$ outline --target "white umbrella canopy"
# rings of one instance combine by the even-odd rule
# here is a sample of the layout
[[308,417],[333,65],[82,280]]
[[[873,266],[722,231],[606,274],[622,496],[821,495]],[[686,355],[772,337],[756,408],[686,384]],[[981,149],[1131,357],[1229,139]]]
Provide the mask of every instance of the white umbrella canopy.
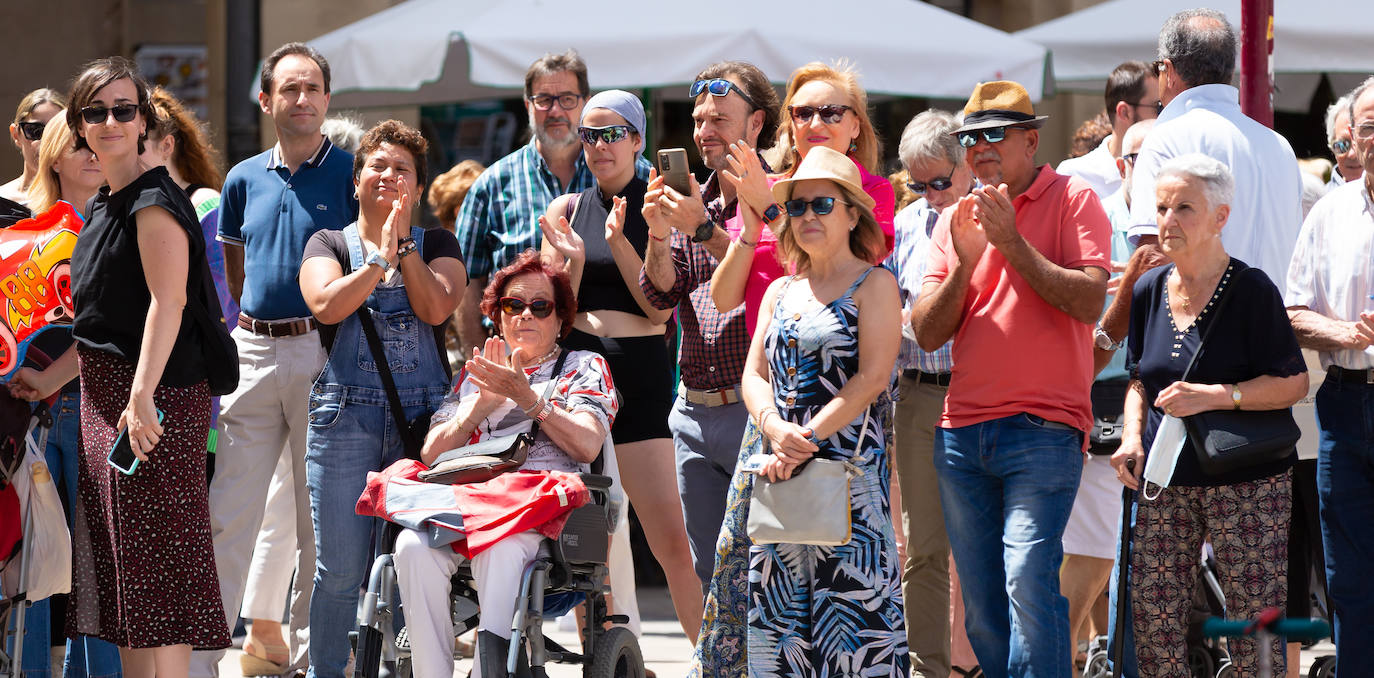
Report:
[[[1238,32],[1241,18],[1241,0],[1111,0],[1020,31],[1014,35],[1048,47],[1053,55],[1056,88],[1100,93],[1111,70],[1120,62],[1135,59],[1149,62],[1155,58],[1159,32],[1167,18],[1179,11],[1203,5],[1222,11]],[[1368,0],[1274,0],[1274,43],[1273,56],[1276,86],[1275,104],[1278,108],[1306,110],[1321,74],[1328,73],[1337,92],[1347,89],[1374,70],[1374,12],[1368,11]]]
[[1036,101],[1042,97],[1049,68],[1045,48],[917,0],[863,0],[837,3],[833,0],[792,0],[782,12],[776,4],[735,0],[702,0],[678,10],[654,9],[637,11],[622,2],[591,0],[575,3],[547,0],[410,0],[311,41],[330,60],[333,71],[334,106],[409,105],[505,96],[522,86],[528,65],[544,53],[576,48],[587,64],[592,88],[669,88],[669,93],[688,84],[703,65],[726,59],[744,60],[759,66],[775,83],[783,83],[794,68],[808,62],[847,59],[858,68],[866,89],[872,94],[964,99],[979,80],[1010,79],[1020,81]]

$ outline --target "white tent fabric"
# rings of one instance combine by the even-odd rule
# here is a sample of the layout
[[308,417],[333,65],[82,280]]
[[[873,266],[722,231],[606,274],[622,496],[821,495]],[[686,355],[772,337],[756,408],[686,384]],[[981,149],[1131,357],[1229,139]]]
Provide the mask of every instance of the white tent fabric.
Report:
[[847,59],[856,66],[869,93],[963,99],[978,80],[1013,79],[1023,83],[1034,100],[1041,99],[1048,68],[1045,48],[925,3],[912,0],[863,0],[838,4],[833,0],[792,0],[784,9],[774,4],[733,0],[704,0],[677,10],[636,10],[622,2],[591,0],[575,3],[542,0],[410,0],[310,41],[331,61],[335,107],[436,103],[508,95],[522,85],[527,66],[544,53],[576,48],[587,63],[592,88],[679,88],[690,82],[701,66],[724,59],[740,59],[756,64],[777,83],[783,83],[794,68],[808,62]]
[[[1148,62],[1155,58],[1159,31],[1168,17],[1179,11],[1203,5],[1222,11],[1238,32],[1241,18],[1241,0],[1150,0],[1111,0],[1020,31],[1014,35],[1048,47],[1054,59],[1055,86],[1060,89],[1100,93],[1111,70],[1122,61],[1136,59]],[[1337,92],[1347,90],[1374,70],[1374,12],[1368,11],[1368,0],[1274,0],[1274,40],[1273,58],[1276,86],[1275,104],[1277,108],[1306,110],[1321,73],[1328,73]]]

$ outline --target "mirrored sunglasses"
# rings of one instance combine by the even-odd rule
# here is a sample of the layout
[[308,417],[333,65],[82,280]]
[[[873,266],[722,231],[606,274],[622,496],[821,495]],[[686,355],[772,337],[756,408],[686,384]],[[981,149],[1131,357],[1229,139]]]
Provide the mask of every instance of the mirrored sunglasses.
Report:
[[1022,127],[1014,125],[1010,126],[988,128],[977,130],[958,132],[956,136],[960,145],[966,148],[971,148],[977,143],[978,137],[981,133],[982,138],[991,144],[1000,143],[1006,138],[1008,129],[1025,129]]
[[18,125],[24,138],[30,141],[38,141],[41,139],[46,123],[33,121],[21,122]]
[[841,121],[847,111],[853,110],[850,106],[844,105],[829,104],[818,107],[808,106],[789,106],[789,112],[793,120],[798,123],[805,124],[809,122],[813,116],[819,114],[821,121],[826,124],[835,124]]
[[604,141],[608,144],[616,143],[628,137],[631,131],[630,127],[626,125],[613,125],[604,127],[589,127],[585,126],[579,127],[578,131],[581,141],[589,145],[594,145],[599,141]]
[[137,111],[137,106],[133,104],[121,104],[113,107],[97,106],[88,106],[81,109],[82,119],[88,124],[99,124],[105,122],[112,113],[114,118],[118,123],[126,123],[133,120]]
[[694,100],[703,90],[715,97],[725,97],[733,90],[750,105],[751,109],[757,110],[759,106],[740,88],[729,80],[721,78],[697,80],[689,87],[689,94]]
[[515,297],[504,297],[499,300],[500,309],[503,313],[512,316],[521,315],[527,307],[534,317],[542,319],[550,316],[554,310],[554,305],[552,301],[545,299],[539,299],[528,301]]
[[782,203],[790,217],[800,217],[805,213],[808,205],[817,216],[830,214],[833,210],[836,203],[850,204],[833,197],[818,197],[808,201],[801,199],[792,199]]
[[1330,148],[1336,154],[1343,154],[1349,152],[1352,146],[1352,141],[1349,139],[1340,139],[1332,142]]
[[933,179],[929,182],[911,181],[906,183],[907,188],[917,195],[923,195],[927,190],[938,191],[948,190],[952,185],[952,175]]

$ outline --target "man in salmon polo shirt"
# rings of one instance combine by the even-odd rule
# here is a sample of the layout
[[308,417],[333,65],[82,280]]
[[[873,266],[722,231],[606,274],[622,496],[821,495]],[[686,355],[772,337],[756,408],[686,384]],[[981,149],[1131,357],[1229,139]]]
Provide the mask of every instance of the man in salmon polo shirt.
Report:
[[934,457],[946,526],[967,609],[965,630],[987,677],[1061,678],[1072,673],[1067,600],[1060,594],[1058,568],[1062,559],[1062,536],[1078,488],[1091,413],[1089,393],[1093,374],[1093,328],[1103,304],[1110,263],[1111,225],[1091,186],[1035,163],[1039,128],[1047,116],[1036,116],[1026,90],[1016,82],[998,81],[977,84],[965,108],[963,125],[954,131],[981,186],[942,213],[937,223],[913,323],[919,345],[930,352],[953,338],[953,373],[936,434]]

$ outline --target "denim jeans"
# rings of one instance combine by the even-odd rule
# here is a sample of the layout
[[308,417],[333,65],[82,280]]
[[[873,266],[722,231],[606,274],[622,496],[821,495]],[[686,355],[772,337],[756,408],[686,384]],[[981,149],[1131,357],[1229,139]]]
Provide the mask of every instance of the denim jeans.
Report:
[[[80,392],[74,390],[60,395],[52,407],[53,425],[48,434],[44,458],[56,485],[64,495],[69,528],[71,524],[71,506],[76,496],[80,422]],[[50,600],[44,599],[33,604],[26,613],[24,645],[23,670],[27,678],[49,678],[64,672],[52,670],[49,648],[52,644]],[[66,642],[66,675],[94,678],[120,677],[122,671],[117,647],[107,642],[96,638],[84,637]]]
[[1374,558],[1374,387],[1363,384],[1342,383],[1327,378],[1316,396],[1317,420],[1321,431],[1317,475],[1322,537],[1329,594],[1334,610],[1334,635],[1339,666],[1367,668],[1374,664],[1374,646],[1369,641],[1370,630],[1374,628],[1374,578],[1369,577],[1369,564]]
[[963,591],[967,634],[984,673],[990,678],[1061,678],[1072,673],[1067,599],[1060,594],[1058,570],[1063,559],[1062,538],[1077,491],[1083,464],[1081,431],[1024,413],[963,427],[939,429],[934,457],[946,527]]

